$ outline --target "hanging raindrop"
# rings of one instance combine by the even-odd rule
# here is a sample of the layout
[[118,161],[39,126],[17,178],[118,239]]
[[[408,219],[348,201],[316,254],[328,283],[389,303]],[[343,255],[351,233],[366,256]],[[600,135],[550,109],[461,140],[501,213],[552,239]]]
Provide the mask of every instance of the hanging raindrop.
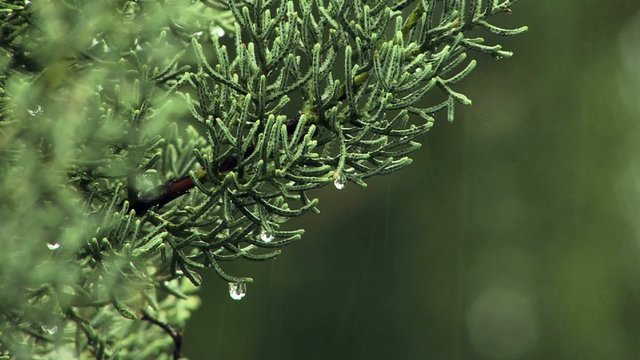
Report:
[[336,173],[338,174],[334,175],[334,186],[337,188],[335,189],[341,190],[345,188],[347,180],[345,176],[341,173]]
[[274,235],[266,230],[267,229],[262,229],[259,236],[262,241],[266,243],[270,243],[274,238]]
[[229,291],[230,297],[234,300],[241,300],[246,294],[246,283],[240,282],[242,283],[229,283]]
[[56,241],[52,241],[47,243],[47,247],[48,249],[53,251],[58,249],[62,246],[60,242]]
[[212,30],[211,32],[216,34],[219,37],[223,37],[225,34],[225,32],[223,28],[218,26],[215,26]]
[[41,327],[44,332],[50,335],[57,333],[58,329],[57,325],[42,325]]

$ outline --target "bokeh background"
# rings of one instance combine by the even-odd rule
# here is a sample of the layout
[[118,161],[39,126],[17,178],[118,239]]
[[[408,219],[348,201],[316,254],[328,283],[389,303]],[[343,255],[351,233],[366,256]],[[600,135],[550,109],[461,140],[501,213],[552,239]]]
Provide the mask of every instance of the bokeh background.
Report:
[[461,89],[475,101],[473,106],[458,110],[455,123],[440,121],[424,140],[423,148],[416,154],[414,164],[398,173],[373,180],[365,190],[350,184],[341,192],[331,187],[318,192],[322,214],[305,216],[299,224],[307,230],[306,236],[273,262],[229,264],[227,271],[256,278],[242,302],[229,299],[226,285],[212,273],[205,275],[202,306],[190,322],[183,349],[189,358],[226,360],[263,359],[613,359],[640,359],[640,4],[635,0],[600,1],[521,1],[510,16],[499,18],[499,24],[529,25],[529,32],[515,38],[498,40],[517,54],[509,61],[480,57],[480,66],[463,84]]

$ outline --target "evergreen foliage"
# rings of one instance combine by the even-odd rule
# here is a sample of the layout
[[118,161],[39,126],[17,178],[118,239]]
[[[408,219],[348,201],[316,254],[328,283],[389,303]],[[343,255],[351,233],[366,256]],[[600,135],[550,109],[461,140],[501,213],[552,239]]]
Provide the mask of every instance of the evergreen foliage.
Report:
[[469,105],[471,101],[453,87],[477,66],[466,53],[485,53],[498,59],[512,54],[469,33],[476,28],[498,35],[515,35],[527,29],[503,29],[487,22],[492,15],[509,12],[514,1],[463,0],[419,1],[307,0],[298,2],[269,0],[37,1],[0,1],[0,227],[3,236],[0,257],[0,350],[6,358],[36,358],[161,359],[180,357],[181,329],[199,301],[195,294],[203,270],[210,268],[229,284],[232,297],[241,298],[250,279],[225,273],[223,263],[235,259],[268,260],[280,255],[280,248],[300,238],[303,231],[284,228],[286,220],[317,209],[318,201],[308,192],[332,183],[339,189],[350,183],[365,186],[367,177],[395,172],[412,162],[408,155],[421,146],[415,139],[429,130],[438,116],[453,121],[455,104]]

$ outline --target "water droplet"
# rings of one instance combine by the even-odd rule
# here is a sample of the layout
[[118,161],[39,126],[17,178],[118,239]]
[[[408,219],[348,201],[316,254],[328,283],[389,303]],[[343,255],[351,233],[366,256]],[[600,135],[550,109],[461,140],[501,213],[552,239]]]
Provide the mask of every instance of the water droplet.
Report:
[[28,112],[29,115],[33,117],[37,117],[41,115],[43,112],[42,106],[38,105],[37,106],[34,110],[29,109]]
[[224,29],[218,26],[214,27],[212,30],[218,37],[222,37],[226,34],[225,33]]
[[274,235],[266,230],[267,229],[262,229],[260,233],[260,238],[263,242],[268,243],[269,243],[274,239]]
[[246,283],[229,283],[229,291],[230,297],[234,300],[241,300],[246,294]]
[[52,335],[58,332],[58,328],[57,325],[42,325],[41,327],[44,332],[50,335]]
[[53,251],[58,249],[63,245],[59,242],[57,241],[52,241],[47,243],[47,247],[48,249]]
[[419,73],[422,72],[422,68],[418,67],[415,69],[415,73]]
[[345,188],[347,180],[345,176],[341,173],[336,173],[336,175],[334,175],[334,186],[337,188],[335,189],[341,190]]

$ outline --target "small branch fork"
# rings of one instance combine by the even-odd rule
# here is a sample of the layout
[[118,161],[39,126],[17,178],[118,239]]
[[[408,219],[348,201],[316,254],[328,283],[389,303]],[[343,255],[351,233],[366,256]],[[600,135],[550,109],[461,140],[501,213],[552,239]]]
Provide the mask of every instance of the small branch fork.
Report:
[[181,355],[182,339],[182,334],[170,325],[159,320],[153,317],[148,313],[146,311],[142,311],[142,315],[141,319],[149,322],[159,327],[170,336],[173,340],[174,344],[173,359],[176,360],[180,359]]
[[[189,192],[195,185],[192,178],[188,175],[168,182],[150,191],[149,195],[135,196],[133,191],[129,192],[127,201],[129,201],[131,209],[135,210],[137,216],[142,216],[150,209],[155,207],[159,208]],[[238,166],[239,157],[238,154],[232,154],[218,163],[217,167],[218,173],[225,173],[230,171]],[[285,123],[288,133],[292,134],[298,124],[300,116],[298,115],[290,119]],[[247,158],[256,149],[250,145],[242,158]],[[207,180],[207,175],[201,171],[203,180]]]

